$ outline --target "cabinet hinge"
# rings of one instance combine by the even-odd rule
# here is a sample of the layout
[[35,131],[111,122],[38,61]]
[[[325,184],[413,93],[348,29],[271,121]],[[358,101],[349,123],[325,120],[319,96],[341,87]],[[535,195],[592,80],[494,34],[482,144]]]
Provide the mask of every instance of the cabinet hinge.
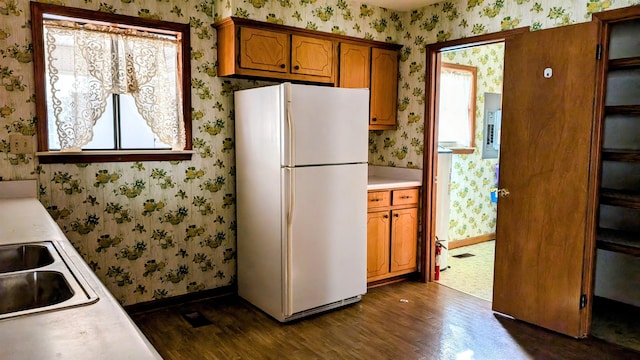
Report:
[[587,296],[586,294],[582,294],[580,298],[580,304],[579,308],[582,309],[586,307],[587,303]]
[[602,45],[600,44],[599,43],[596,47],[596,60],[601,60],[602,56]]

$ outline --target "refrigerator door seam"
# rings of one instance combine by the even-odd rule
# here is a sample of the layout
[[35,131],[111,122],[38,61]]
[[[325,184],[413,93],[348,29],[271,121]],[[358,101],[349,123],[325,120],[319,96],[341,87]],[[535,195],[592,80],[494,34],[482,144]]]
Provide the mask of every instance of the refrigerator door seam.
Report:
[[322,167],[337,166],[350,165],[367,164],[368,166],[368,162],[347,162],[343,163],[334,163],[314,164],[297,165],[293,166],[282,166],[280,167],[290,169],[297,168],[301,168]]

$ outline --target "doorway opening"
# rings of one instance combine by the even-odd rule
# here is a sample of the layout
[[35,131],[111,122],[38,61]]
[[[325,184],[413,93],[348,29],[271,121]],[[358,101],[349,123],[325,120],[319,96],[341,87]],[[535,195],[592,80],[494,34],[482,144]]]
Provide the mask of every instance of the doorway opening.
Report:
[[491,44],[476,45],[460,49],[439,51],[437,55],[437,93],[433,101],[437,101],[436,134],[438,148],[436,180],[436,215],[435,234],[440,247],[439,262],[439,275],[434,274],[434,280],[440,284],[486,300],[492,301],[495,239],[497,212],[497,202],[502,86],[504,59],[504,41]]
[[[428,224],[421,239],[420,281],[434,281],[435,270],[436,238],[445,240],[454,239],[453,248],[447,243],[448,251],[446,255],[448,260],[459,252],[464,251],[463,246],[486,242],[491,247],[495,234],[484,230],[480,230],[483,234],[468,235],[463,232],[454,238],[447,234],[436,237],[436,229],[450,229],[448,225],[452,219],[439,220],[445,225],[436,226],[438,209],[437,197],[446,197],[438,193],[437,173],[439,165],[438,161],[442,150],[438,145],[438,121],[440,66],[442,62],[465,56],[461,54],[457,55],[456,51],[465,51],[470,55],[482,50],[481,46],[489,46],[485,58],[477,60],[483,70],[481,77],[483,88],[474,94],[476,109],[471,115],[477,118],[486,118],[484,102],[477,107],[478,93],[483,101],[486,97],[484,92],[493,93],[499,96],[502,86],[501,82],[490,84],[498,71],[502,72],[503,64],[494,60],[490,63],[500,64],[487,66],[481,63],[489,63],[489,57],[493,47],[501,47],[503,52],[505,40],[524,33],[528,32],[528,27],[450,41],[432,44],[426,47],[426,88],[424,142],[425,151],[423,160],[424,166],[423,180],[426,185],[423,194],[423,223]],[[487,131],[484,120],[478,126],[475,120],[469,125],[475,126],[470,144],[447,144],[451,152],[452,161],[455,147],[456,156],[462,158],[479,157],[482,162],[483,144],[475,136],[479,132],[483,134]],[[472,194],[476,196],[486,196],[486,200],[492,197],[491,190],[497,181],[495,168],[489,173],[483,172],[483,177],[488,180],[481,180],[482,187],[489,185],[486,194]],[[495,228],[496,216],[484,215],[493,218],[487,221],[476,220],[475,224],[483,223],[491,228]],[[457,220],[452,236],[465,225],[462,220]],[[456,206],[465,208],[467,199],[452,200],[457,202]],[[474,257],[480,255],[472,254],[475,256],[460,259],[469,263],[480,259]],[[440,275],[444,275],[448,271],[454,268],[449,261]],[[447,209],[451,208],[451,198],[440,202],[441,208],[445,203]],[[490,294],[492,290],[485,290],[483,297],[491,299]],[[496,206],[490,202],[482,205],[487,208]],[[497,103],[498,108],[492,110],[498,110],[501,102],[501,96]],[[494,271],[487,266],[487,270],[491,275]],[[468,186],[467,191],[462,197],[470,195]],[[447,168],[453,170],[453,166],[462,166],[452,164]],[[492,282],[492,276],[488,275],[487,279]],[[444,193],[449,194],[448,185],[444,187],[448,190]],[[464,186],[460,189],[464,194]],[[457,215],[453,215],[454,223]],[[491,72],[491,76],[484,75]],[[489,257],[493,258],[492,252]],[[496,115],[495,111],[492,116]],[[492,259],[489,264],[493,263]]]

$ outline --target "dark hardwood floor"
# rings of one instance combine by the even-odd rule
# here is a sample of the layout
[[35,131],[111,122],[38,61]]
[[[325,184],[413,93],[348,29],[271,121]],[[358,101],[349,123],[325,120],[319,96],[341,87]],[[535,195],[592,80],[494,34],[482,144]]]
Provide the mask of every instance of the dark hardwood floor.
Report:
[[[371,289],[361,302],[344,308],[285,324],[278,322],[238,297],[232,296],[200,301],[152,311],[131,314],[132,318],[165,359],[477,359],[640,359],[640,353],[592,338],[577,340],[495,314],[489,302],[434,283],[426,284],[406,281]],[[207,326],[193,327],[180,315],[186,310],[199,312],[212,322]]]

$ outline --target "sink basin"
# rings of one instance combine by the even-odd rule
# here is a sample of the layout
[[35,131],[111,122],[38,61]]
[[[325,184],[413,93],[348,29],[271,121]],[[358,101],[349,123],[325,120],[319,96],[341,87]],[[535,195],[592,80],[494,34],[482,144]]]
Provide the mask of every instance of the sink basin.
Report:
[[60,303],[69,299],[73,296],[73,291],[60,272],[52,271],[30,271],[14,274],[6,275],[0,277],[0,295],[2,299],[0,303],[0,314],[4,314],[48,306]]
[[44,241],[35,243],[7,245],[0,246],[0,320],[7,318],[91,304],[98,301],[98,296],[89,285],[80,272],[75,266],[61,244],[51,241]]
[[27,244],[25,245],[12,245],[0,246],[0,273],[20,271],[42,267],[53,263],[54,261],[49,248],[44,245],[35,245]]

